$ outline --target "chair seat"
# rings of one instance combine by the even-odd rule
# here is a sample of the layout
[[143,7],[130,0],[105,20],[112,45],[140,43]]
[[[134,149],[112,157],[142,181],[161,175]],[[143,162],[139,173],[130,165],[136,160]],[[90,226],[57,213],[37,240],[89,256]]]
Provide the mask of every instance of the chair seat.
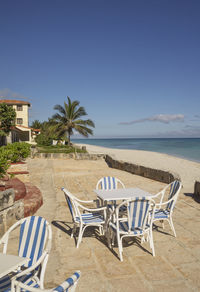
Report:
[[[141,228],[137,228],[137,227],[133,229],[130,231],[129,232],[128,225],[128,221],[123,221],[125,222],[119,222],[119,232],[122,234],[130,234],[139,235],[143,233],[143,230]],[[117,229],[116,224],[112,222],[110,222],[110,227],[116,231]],[[147,224],[145,229],[149,229],[150,226],[148,225]]]
[[11,281],[10,277],[8,276],[4,276],[4,277],[0,279],[0,292],[9,291],[10,291]]
[[[100,224],[105,222],[104,218],[103,217],[100,213],[85,213],[81,215],[82,220],[84,224],[91,224],[91,225],[95,223],[96,224],[100,223]],[[78,217],[76,217],[76,222],[80,223],[78,222],[80,222],[80,218]]]
[[[29,275],[25,275],[18,278],[19,281],[29,286],[31,286],[37,288],[40,286],[38,285],[36,280],[33,280],[33,274],[31,273],[27,274]],[[0,292],[10,292],[11,290],[11,278],[13,277],[6,276],[0,279]]]
[[169,211],[167,210],[161,210],[157,209],[156,211],[155,209],[154,218],[155,219],[163,219],[168,218],[169,214]]

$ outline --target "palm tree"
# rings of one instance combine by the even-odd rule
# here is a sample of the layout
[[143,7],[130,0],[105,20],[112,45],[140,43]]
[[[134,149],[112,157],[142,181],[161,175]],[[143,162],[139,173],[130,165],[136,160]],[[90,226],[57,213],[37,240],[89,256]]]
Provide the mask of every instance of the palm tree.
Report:
[[42,125],[42,123],[38,120],[34,120],[31,125],[31,128],[38,129],[40,129]]
[[68,144],[70,144],[70,138],[72,134],[73,136],[73,130],[77,131],[77,132],[85,137],[88,137],[89,135],[93,135],[93,130],[89,128],[92,127],[96,127],[91,119],[83,120],[81,118],[82,116],[86,116],[87,114],[85,110],[82,106],[79,107],[80,102],[76,100],[75,101],[71,101],[70,97],[67,96],[68,102],[68,103],[64,102],[64,107],[60,105],[55,105],[53,108],[59,112],[55,114],[52,117],[52,124],[59,137],[64,138],[67,134],[68,138]]

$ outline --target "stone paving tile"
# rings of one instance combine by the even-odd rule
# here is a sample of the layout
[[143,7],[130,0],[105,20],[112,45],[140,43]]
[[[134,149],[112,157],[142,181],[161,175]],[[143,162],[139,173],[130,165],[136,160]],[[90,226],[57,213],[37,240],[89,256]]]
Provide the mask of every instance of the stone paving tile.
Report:
[[164,279],[170,281],[174,279],[178,279],[181,280],[182,278],[180,273],[175,269],[161,256],[149,257],[151,256],[139,256],[141,257],[130,258],[130,261],[134,261],[135,264],[140,271],[143,275],[148,281],[159,281]]
[[182,264],[177,267],[177,268],[183,276],[185,279],[189,280],[191,287],[193,287],[200,290],[200,266],[193,263],[190,263],[186,264]]
[[199,231],[200,207],[192,198],[181,193],[173,216],[177,237],[173,236],[172,230],[166,221],[164,230],[159,222],[153,232],[156,257],[153,257],[148,242],[141,246],[139,240],[127,239],[124,242],[123,262],[119,262],[117,245],[114,246],[113,251],[108,248],[104,237],[100,237],[98,231],[93,229],[86,231],[79,248],[75,247],[76,240],[70,238],[72,221],[63,193],[60,188],[63,186],[82,199],[95,199],[94,189],[98,180],[105,175],[115,176],[124,182],[127,187],[141,187],[154,195],[163,188],[165,184],[117,170],[109,168],[103,160],[97,161],[86,161],[64,160],[40,159],[29,160],[29,168],[31,180],[42,192],[44,201],[43,205],[36,214],[42,216],[52,223],[53,235],[52,248],[47,266],[45,285],[48,288],[55,286],[76,270],[81,270],[81,276],[76,292],[103,291],[107,292],[118,291],[163,291],[200,291],[199,283],[200,261],[200,235]]
[[193,287],[191,287],[189,282],[185,280],[179,281],[165,281],[162,280],[158,281],[152,281],[151,283],[154,292],[161,292],[159,291],[166,292],[175,292],[173,291],[180,292],[185,292],[198,291]]
[[110,279],[108,282],[110,286],[108,291],[111,292],[120,292],[122,291],[131,292],[135,291],[140,292],[144,292],[144,291],[148,292],[152,292],[153,290],[152,286],[148,282],[141,278],[141,276],[133,271],[133,273],[127,277],[122,278],[118,279]]

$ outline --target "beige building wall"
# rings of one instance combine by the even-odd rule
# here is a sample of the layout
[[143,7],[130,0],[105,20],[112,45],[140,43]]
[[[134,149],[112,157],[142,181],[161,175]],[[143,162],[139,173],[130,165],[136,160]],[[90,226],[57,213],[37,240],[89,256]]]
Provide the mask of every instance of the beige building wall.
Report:
[[15,108],[16,114],[16,125],[28,127],[28,105],[24,105],[24,104],[22,105],[13,105],[14,110]]

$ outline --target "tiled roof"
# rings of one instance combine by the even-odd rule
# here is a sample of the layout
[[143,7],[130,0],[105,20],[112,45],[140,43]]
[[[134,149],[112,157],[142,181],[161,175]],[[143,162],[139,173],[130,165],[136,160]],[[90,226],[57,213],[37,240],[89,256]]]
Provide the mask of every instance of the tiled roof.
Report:
[[12,105],[16,104],[17,105],[26,105],[30,106],[31,104],[29,102],[25,101],[18,100],[4,99],[0,99],[0,103],[12,104]]

